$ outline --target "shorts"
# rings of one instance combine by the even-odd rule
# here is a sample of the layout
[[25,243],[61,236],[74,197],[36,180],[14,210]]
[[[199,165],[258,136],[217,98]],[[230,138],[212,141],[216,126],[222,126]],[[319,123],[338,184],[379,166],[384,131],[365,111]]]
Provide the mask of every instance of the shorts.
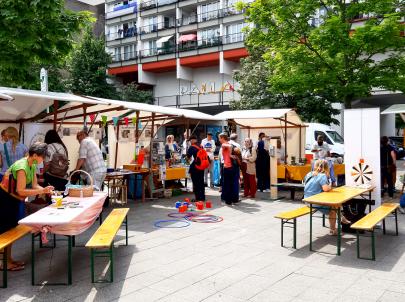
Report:
[[313,209],[315,209],[315,210],[320,212],[325,215],[328,215],[331,209],[331,207],[327,206],[321,206],[313,205]]

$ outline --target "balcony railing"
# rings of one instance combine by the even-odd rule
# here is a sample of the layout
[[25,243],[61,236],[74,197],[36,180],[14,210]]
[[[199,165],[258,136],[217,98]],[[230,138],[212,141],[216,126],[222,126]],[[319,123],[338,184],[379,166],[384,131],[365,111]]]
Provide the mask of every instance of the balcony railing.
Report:
[[175,24],[174,18],[172,21],[168,22],[164,22],[152,24],[140,27],[140,34],[146,34],[155,32],[176,27],[176,22]]
[[137,28],[135,27],[131,27],[127,29],[124,29],[126,30],[121,29],[116,32],[111,32],[106,35],[106,40],[109,41],[122,39],[131,37],[135,37],[137,34]]
[[177,25],[179,26],[193,24],[199,22],[204,22],[228,16],[241,14],[245,12],[243,11],[239,11],[232,7],[228,7],[228,8],[210,11],[198,14],[196,12],[187,16],[183,16],[183,18],[177,20]]
[[138,58],[137,53],[136,51],[130,51],[132,52],[127,52],[121,53],[111,54],[112,60],[113,63],[122,62],[124,61],[135,60]]
[[158,47],[154,48],[141,50],[139,53],[135,52],[131,52],[119,54],[113,54],[112,57],[113,62],[117,62],[121,61],[132,60],[139,58],[143,58],[162,55],[170,54],[178,52],[195,50],[229,44],[243,42],[245,38],[245,33],[236,33],[223,36],[216,36],[204,39],[195,40],[183,42],[175,45],[175,41],[166,42],[162,43],[162,47]]
[[172,4],[177,2],[177,0],[150,0],[148,1],[142,1],[140,5],[140,11],[154,8],[167,5]]

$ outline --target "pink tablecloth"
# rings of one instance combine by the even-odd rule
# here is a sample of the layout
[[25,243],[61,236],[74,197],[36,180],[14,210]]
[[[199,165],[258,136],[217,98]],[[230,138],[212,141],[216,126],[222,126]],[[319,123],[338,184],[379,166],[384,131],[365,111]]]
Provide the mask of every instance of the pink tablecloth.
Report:
[[107,196],[107,193],[99,192],[94,192],[94,196],[86,198],[67,197],[62,201],[71,202],[79,202],[79,207],[74,208],[66,207],[63,209],[58,209],[52,205],[44,208],[31,215],[30,215],[19,221],[19,224],[27,225],[33,228],[33,232],[49,232],[62,235],[77,235],[83,232],[89,228],[100,214],[102,210],[104,202]]

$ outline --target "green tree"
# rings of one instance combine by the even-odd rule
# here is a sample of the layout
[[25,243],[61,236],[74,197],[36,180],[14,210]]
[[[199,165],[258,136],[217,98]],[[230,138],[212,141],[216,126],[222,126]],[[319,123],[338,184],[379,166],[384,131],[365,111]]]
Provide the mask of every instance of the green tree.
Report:
[[73,93],[91,96],[115,99],[119,97],[116,87],[108,81],[108,76],[106,72],[108,65],[111,61],[111,57],[105,50],[104,38],[95,38],[90,28],[88,29],[82,38],[82,40],[72,54],[68,64],[69,78],[67,82],[67,86]]
[[138,85],[135,83],[130,83],[121,87],[121,99],[124,101],[128,101],[151,104],[153,103],[152,92],[149,90],[140,90]]
[[332,117],[340,112],[333,108],[331,103],[327,98],[307,93],[297,95],[297,94],[276,93],[272,92],[269,80],[271,73],[267,62],[261,56],[266,52],[261,48],[251,48],[249,52],[249,56],[241,61],[241,68],[234,73],[234,79],[239,83],[240,87],[237,91],[241,96],[239,100],[233,100],[230,105],[232,109],[252,109],[275,108],[294,108],[304,121],[311,122],[317,122],[327,124],[340,123]]
[[63,0],[0,0],[0,85],[7,86],[39,89],[40,85],[39,80],[39,71],[41,67],[49,68],[52,67],[58,68],[72,49],[74,42],[74,38],[80,31],[83,26],[92,20],[91,16],[89,12],[75,12],[65,9]]
[[[269,85],[272,94],[304,95],[308,93],[314,96],[326,97],[331,102],[339,101],[344,102],[346,108],[350,108],[354,100],[370,96],[374,88],[405,92],[405,40],[400,34],[404,32],[405,24],[400,22],[405,12],[403,0],[353,0],[348,3],[344,0],[260,0],[252,3],[246,7],[247,20],[256,26],[249,30],[247,41],[248,48],[261,47],[267,49],[263,56],[272,72],[268,77]],[[366,18],[360,27],[352,21],[362,16]],[[243,4],[238,4],[239,10]]]

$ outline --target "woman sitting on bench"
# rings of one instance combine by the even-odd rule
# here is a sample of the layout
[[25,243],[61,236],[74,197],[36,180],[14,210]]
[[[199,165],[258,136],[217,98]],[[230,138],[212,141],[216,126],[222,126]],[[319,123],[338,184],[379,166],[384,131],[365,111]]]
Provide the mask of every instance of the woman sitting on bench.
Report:
[[[44,188],[38,185],[36,174],[36,168],[38,164],[42,163],[47,151],[47,144],[43,143],[34,143],[29,149],[28,156],[17,161],[9,167],[0,185],[0,234],[1,234],[17,226],[18,222],[20,203],[25,201],[26,197],[39,195],[40,194],[49,194],[54,188],[50,186]],[[8,253],[8,258],[7,269],[11,271],[15,271],[24,269],[24,262],[16,261],[12,260],[11,253],[11,244]]]
[[[304,178],[304,199],[309,197],[323,192],[329,192],[332,188],[329,171],[329,166],[327,161],[322,159],[315,161],[314,170],[308,173]],[[336,222],[336,211],[327,206],[316,206],[316,205],[312,207],[318,211],[325,215],[329,215],[330,231],[330,235],[337,235]],[[351,224],[342,214],[342,223],[347,224]]]

